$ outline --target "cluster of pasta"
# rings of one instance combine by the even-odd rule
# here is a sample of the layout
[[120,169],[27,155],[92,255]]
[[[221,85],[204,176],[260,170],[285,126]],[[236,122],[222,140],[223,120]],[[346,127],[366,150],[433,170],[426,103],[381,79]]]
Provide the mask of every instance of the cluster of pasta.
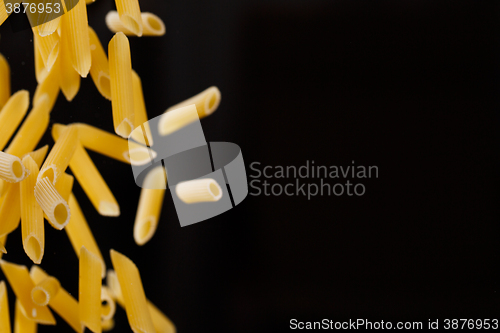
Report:
[[[106,17],[106,25],[116,34],[109,42],[107,55],[96,33],[88,24],[86,5],[93,1],[74,1],[70,11],[63,2],[64,14],[37,25],[27,11],[34,35],[35,71],[38,84],[29,114],[30,99],[28,91],[22,90],[11,95],[9,64],[0,53],[0,266],[16,296],[15,309],[15,332],[36,332],[37,324],[52,325],[56,323],[50,309],[56,312],[77,332],[83,332],[85,327],[94,332],[112,329],[116,302],[125,308],[133,332],[175,332],[175,327],[169,319],[146,298],[138,269],[129,258],[113,250],[109,250],[114,270],[106,270],[104,259],[72,190],[75,177],[98,212],[104,216],[120,216],[120,207],[113,194],[88,154],[86,148],[128,164],[143,165],[155,157],[140,77],[132,68],[128,36],[162,36],[166,31],[161,19],[153,14],[141,12],[138,0],[116,0],[117,11],[110,12]],[[50,114],[61,90],[67,100],[71,101],[79,91],[81,77],[86,78],[89,72],[100,94],[111,102],[115,133],[110,133],[90,125],[79,123],[65,125],[56,124],[51,128],[55,143],[50,150],[48,145],[36,149],[49,124]],[[44,219],[56,230],[65,230],[79,259],[79,296],[77,300],[68,293],[54,276],[50,276],[40,268],[45,248]],[[220,102],[220,91],[215,87],[211,87],[199,94],[168,109],[160,122],[159,132],[164,136],[194,121],[184,112],[195,107],[200,119],[216,110]],[[141,246],[151,239],[156,229],[162,206],[165,189],[142,189],[133,232],[136,243]],[[21,224],[23,249],[35,265],[30,268],[1,260],[8,235]],[[11,332],[6,284],[0,281],[0,332]],[[180,184],[176,192],[187,203],[192,200],[189,188],[215,186],[208,180],[197,180],[190,185]],[[0,0],[0,26],[8,16],[4,3]],[[193,201],[215,201],[214,196]],[[72,175],[65,173],[69,166]],[[101,284],[105,278],[107,286]]]

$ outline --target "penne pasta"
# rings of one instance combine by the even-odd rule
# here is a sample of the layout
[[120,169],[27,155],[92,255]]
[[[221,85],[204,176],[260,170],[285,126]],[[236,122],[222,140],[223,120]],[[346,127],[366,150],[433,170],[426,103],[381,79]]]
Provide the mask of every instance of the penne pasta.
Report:
[[62,16],[62,26],[65,31],[63,32],[68,34],[68,40],[71,41],[69,47],[71,61],[75,70],[79,73],[81,77],[87,77],[91,66],[91,55],[88,31],[88,22],[86,5],[83,1],[73,0],[67,0],[66,5],[68,8],[68,2],[72,2],[75,6]]
[[65,201],[68,201],[73,187],[74,181],[74,177],[66,173],[64,173],[55,184],[55,187],[57,191]]
[[3,150],[6,145],[13,134],[24,117],[28,109],[29,105],[29,92],[25,90],[20,90],[11,96],[3,107],[0,112],[0,151]]
[[113,329],[115,325],[114,319],[112,318],[108,320],[103,320],[101,323],[102,331],[109,331]]
[[48,150],[48,145],[46,145],[34,151],[27,154],[25,154],[31,156],[38,166],[40,168],[47,154]]
[[[7,253],[6,249],[2,241],[0,241],[0,253]],[[1,260],[1,256],[0,258]]]
[[132,76],[132,72],[129,41],[123,33],[117,33],[111,40],[108,47],[109,59],[109,65],[111,89],[113,121],[115,130],[117,134],[124,138],[128,138],[134,127],[134,109]]
[[49,124],[49,115],[50,113],[48,95],[44,94],[38,105],[31,110],[18,131],[5,151],[7,153],[20,157],[32,151],[36,147],[46,131]]
[[69,223],[70,215],[70,211],[67,203],[57,191],[51,181],[47,177],[37,181],[34,192],[36,200],[45,213],[50,224],[57,230],[61,230]]
[[10,15],[7,12],[7,10],[3,1],[1,1],[0,4],[0,27],[3,24],[8,17]]
[[42,57],[36,42],[36,39],[33,40],[34,51],[34,55],[35,73],[37,82],[40,83],[44,81],[48,74],[48,72],[43,61]]
[[[11,94],[10,73],[10,68],[8,63],[4,56],[0,53],[0,110],[8,100]],[[0,4],[0,17],[1,15],[1,8],[2,4]],[[1,17],[0,20],[1,22]]]
[[221,98],[221,94],[218,88],[213,86],[204,91],[180,103],[169,108],[166,112],[180,108],[188,105],[195,104],[198,112],[199,118],[201,119],[213,113],[217,109],[220,104]]
[[[141,131],[132,131],[131,135],[133,139],[142,144],[146,145],[150,147],[153,145],[153,139],[151,131],[149,126],[147,113],[143,93],[142,85],[141,80],[138,74],[134,71],[132,71],[133,94],[134,100],[134,104],[135,124],[134,128],[142,126]],[[143,132],[142,127],[144,130]]]
[[[158,16],[148,12],[141,12],[141,19],[143,26],[143,31],[142,36],[162,36],[165,34],[166,30],[164,22]],[[121,32],[128,36],[132,36],[136,35],[135,33],[126,28],[122,21],[120,19],[118,12],[114,11],[109,11],[105,19],[108,29],[114,33]]]
[[56,323],[55,319],[48,308],[45,306],[40,306],[34,303],[31,298],[31,291],[35,286],[35,284],[31,278],[26,267],[27,266],[18,265],[1,260],[0,262],[0,266],[9,283],[25,312],[25,314],[29,319],[41,324],[48,325],[55,325]]
[[20,183],[21,218],[21,226],[23,247],[27,255],[34,263],[39,264],[41,263],[44,253],[45,243],[44,222],[44,218],[42,209],[37,202],[34,195],[34,190],[39,170],[37,165],[30,155],[28,155],[22,160],[25,167],[29,170],[30,174],[25,180]]
[[37,28],[39,36],[44,37],[53,34],[57,31],[61,21],[61,16],[58,14],[54,12],[50,13],[48,13],[44,11],[43,13],[38,13],[40,23],[41,21],[42,23]]
[[101,301],[102,305],[101,310],[101,317],[102,321],[108,321],[113,318],[114,315],[116,310],[116,305],[114,299],[113,299],[111,290],[107,287],[102,285],[101,290]]
[[111,101],[111,94],[110,79],[108,59],[105,51],[97,35],[93,29],[89,26],[89,34],[92,63],[90,70],[91,77],[95,85],[102,96]]
[[86,248],[100,259],[102,268],[101,277],[104,278],[106,271],[106,266],[104,260],[97,244],[79,205],[74,195],[70,194],[68,203],[70,208],[71,214],[70,223],[64,228],[76,253],[79,258],[80,254],[80,250],[83,245]]
[[73,126],[68,126],[61,134],[52,148],[40,171],[38,179],[40,180],[46,177],[54,184],[56,183],[58,179],[67,168],[74,153],[78,145],[79,140],[77,127]]
[[4,183],[4,193],[3,200],[0,206],[0,235],[5,235],[10,233],[15,230],[18,226],[20,221],[21,210],[20,203],[20,188],[19,183]]
[[7,253],[7,251],[5,247],[7,239],[7,234],[0,236],[0,242],[2,250],[0,252],[0,259],[2,259],[3,254],[6,253]]
[[102,285],[101,278],[101,260],[83,246],[80,251],[79,270],[79,314],[81,323],[95,333],[101,332],[101,289]]
[[59,55],[60,51],[60,39],[58,34],[51,34],[44,37],[41,37],[38,32],[38,27],[34,27],[33,32],[34,42],[39,51],[43,61],[45,67],[48,72],[50,72],[56,61]]
[[143,25],[141,16],[141,12],[138,0],[115,0],[117,11],[120,19],[125,28],[133,33],[138,36],[142,36],[143,30]]
[[96,1],[94,0],[86,0],[86,4],[88,5],[93,3],[94,2]]
[[197,111],[196,106],[197,105],[193,104],[173,110],[167,112],[162,115],[158,124],[158,130],[160,135],[165,136],[170,134],[200,119]]
[[[73,173],[94,206],[99,213],[104,216],[120,216],[120,208],[114,196],[103,178],[88,154],[79,142],[77,143],[75,151],[69,165]],[[54,139],[58,140],[61,127],[55,127],[54,125],[53,132]]]
[[[159,217],[161,213],[166,186],[165,178],[166,179],[164,168],[162,166],[158,166],[151,171],[146,177],[144,181],[146,185],[142,187],[134,227],[134,240],[139,245],[143,245],[151,239],[155,232],[158,224]],[[149,183],[153,183],[155,184],[147,185]]]
[[116,274],[122,294],[129,323],[134,332],[154,333],[155,331],[151,317],[147,307],[147,303],[139,271],[135,264],[125,256],[111,249],[110,252],[111,258]]
[[[143,165],[151,162],[151,156],[154,158],[158,155],[149,148],[143,146],[124,139],[116,135],[86,124],[76,123],[72,125],[77,127],[81,144],[86,148],[98,153],[129,164],[136,165]],[[53,129],[53,133],[57,131],[58,133],[62,132],[65,126],[60,124],[54,124]],[[132,152],[131,154],[129,151],[129,145]]]
[[56,296],[59,291],[60,287],[60,282],[53,277],[47,277],[36,285],[31,292],[31,296],[34,303],[40,306],[44,306],[49,304],[50,300]]
[[63,21],[61,27],[61,36],[60,59],[59,63],[60,67],[60,78],[59,78],[61,90],[66,98],[67,101],[72,101],[78,92],[80,88],[80,83],[81,79],[80,75],[73,67],[71,59],[71,55],[70,48],[71,42],[69,34],[69,28],[67,25],[67,21]]
[[214,179],[209,178],[205,179],[200,179],[182,182],[176,185],[176,193],[180,200],[187,204],[190,204],[204,202],[213,202],[218,201],[223,197],[223,192],[221,188],[217,182]]
[[[49,306],[62,318],[72,327],[74,331],[79,333],[83,332],[83,328],[81,324],[79,319],[79,315],[78,302],[61,286],[58,292],[54,298],[49,299]],[[45,279],[50,276],[39,267],[33,264],[30,271],[30,275],[34,282],[37,284]]]
[[[33,107],[37,107],[41,103],[44,98],[45,94],[49,101],[49,110],[52,110],[56,102],[60,89],[60,82],[59,84],[60,77],[59,73],[60,67],[58,64],[55,64],[49,73],[48,71],[47,75],[43,81],[37,85],[33,99]],[[60,60],[59,58],[56,62]]]
[[0,281],[0,332],[10,333],[11,331],[9,311],[9,306],[7,289],[6,286],[5,281]]
[[21,303],[17,300],[16,299],[15,306],[14,329],[14,333],[37,333],[37,324],[36,322],[31,320],[25,315],[25,311],[22,307]]
[[24,179],[29,175],[29,171],[25,168],[20,159],[16,156],[2,152],[0,150],[0,179],[1,179],[7,182],[14,183],[20,182]]

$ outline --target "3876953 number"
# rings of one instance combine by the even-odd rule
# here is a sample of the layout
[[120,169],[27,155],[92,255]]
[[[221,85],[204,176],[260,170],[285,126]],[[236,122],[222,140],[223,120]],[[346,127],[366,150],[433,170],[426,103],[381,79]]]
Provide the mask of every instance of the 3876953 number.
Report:
[[498,319],[444,319],[444,329],[458,329],[462,330],[467,329],[486,329],[484,330],[490,329],[494,330],[498,329],[499,325]]
[[[28,12],[34,14],[49,13],[47,14],[53,13],[57,14],[61,13],[61,3],[31,3],[21,2],[23,3],[6,3],[5,6],[7,14],[15,13],[19,13],[23,12],[24,13]],[[22,6],[24,8],[21,8],[21,4]]]

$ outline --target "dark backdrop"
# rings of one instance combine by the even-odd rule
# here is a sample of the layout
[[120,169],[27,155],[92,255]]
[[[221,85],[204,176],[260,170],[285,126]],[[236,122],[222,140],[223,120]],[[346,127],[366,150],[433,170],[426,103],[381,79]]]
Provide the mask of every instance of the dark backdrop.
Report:
[[[168,192],[156,236],[143,247],[136,246],[131,235],[139,194],[129,166],[96,154],[91,155],[121,205],[121,218],[105,218],[98,215],[78,185],[74,190],[109,266],[109,248],[119,250],[135,261],[140,269],[147,296],[175,322],[179,332],[287,332],[290,318],[301,320],[369,318],[373,320],[424,320],[438,318],[498,318],[498,267],[500,138],[499,95],[499,4],[494,1],[313,1],[267,0],[157,1],[141,0],[141,9],[158,14],[166,22],[167,34],[160,38],[130,38],[133,66],[142,78],[149,117],[158,116],[168,107],[214,84],[223,92],[220,110],[202,121],[207,141],[226,141],[240,144],[247,167],[256,160],[264,165],[303,166],[307,160],[324,165],[378,165],[380,178],[366,181],[366,194],[361,197],[324,197],[250,196],[234,210],[201,223],[181,228]],[[61,94],[52,114],[52,122],[86,122],[112,132],[111,104],[100,96],[89,77],[71,104]],[[1,28],[0,50],[12,65],[12,90],[35,89],[31,31],[13,33],[7,21]],[[78,262],[65,233],[46,227],[46,251],[42,267],[59,278],[66,289],[78,295]],[[115,6],[110,0],[98,0],[88,7],[89,21],[105,45],[113,37],[104,24],[105,13]],[[27,264],[18,230],[9,237],[7,260]],[[119,309],[115,318],[118,332],[128,329],[125,312]],[[71,330],[59,317],[60,331]],[[53,143],[48,132],[41,144]],[[52,328],[40,327],[40,332],[54,332]]]

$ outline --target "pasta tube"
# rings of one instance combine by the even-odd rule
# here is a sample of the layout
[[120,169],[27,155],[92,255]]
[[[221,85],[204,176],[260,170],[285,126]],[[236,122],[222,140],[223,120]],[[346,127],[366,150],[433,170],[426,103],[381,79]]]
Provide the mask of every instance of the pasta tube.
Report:
[[7,143],[18,126],[21,122],[25,115],[28,109],[29,105],[29,92],[25,90],[20,90],[11,96],[0,112],[0,150],[3,150]]
[[162,115],[158,124],[158,130],[160,135],[165,136],[170,134],[190,124],[195,121],[199,120],[198,111],[197,113],[196,104],[191,105],[182,107],[178,109],[172,110],[167,112]]
[[[83,332],[83,328],[81,324],[79,319],[79,315],[78,302],[61,286],[58,292],[54,298],[49,299],[49,306],[71,326],[75,332],[79,333]],[[31,277],[35,283],[39,283],[48,277],[50,277],[39,267],[34,264],[31,268],[30,273]]]
[[48,74],[48,72],[46,68],[41,55],[35,39],[33,43],[34,49],[34,55],[35,73],[37,82],[40,83],[44,81]]
[[80,250],[83,245],[86,248],[100,259],[102,268],[101,275],[103,279],[106,273],[106,268],[104,260],[98,246],[78,203],[74,195],[70,194],[68,203],[71,211],[71,220],[65,228],[65,230],[76,254],[80,258]]
[[16,156],[2,152],[0,150],[0,179],[11,183],[15,183],[19,182],[24,179],[29,175],[29,171],[25,168],[20,159]]
[[19,300],[23,309],[25,310],[25,314],[29,319],[41,324],[50,325],[55,325],[56,323],[55,319],[48,308],[45,306],[40,306],[34,303],[31,298],[31,291],[35,286],[35,284],[31,278],[25,265],[24,266],[18,265],[1,260],[0,263],[1,268],[16,296]]
[[154,333],[155,331],[151,317],[147,307],[147,303],[139,271],[134,263],[128,258],[112,249],[110,252],[111,258],[122,292],[129,324],[134,332]]
[[0,332],[4,332],[7,333],[11,332],[10,320],[9,311],[8,295],[6,287],[5,281],[0,281]]
[[200,119],[205,117],[213,113],[217,109],[220,104],[221,98],[221,94],[218,88],[213,86],[204,91],[180,103],[169,108],[166,112],[180,108],[188,105],[195,104],[197,109],[198,113]]
[[[7,253],[6,249],[2,241],[0,239],[0,253]],[[1,260],[1,256],[0,258]]]
[[104,49],[97,35],[93,29],[89,26],[89,34],[92,63],[90,70],[90,73],[95,85],[102,96],[111,101],[111,94],[110,79],[108,59]]
[[[143,32],[142,36],[163,36],[166,31],[165,25],[162,20],[158,16],[148,12],[141,12],[141,18],[143,26]],[[106,16],[105,20],[107,26],[113,33],[122,32],[128,36],[132,36],[137,35],[125,27],[125,26],[120,19],[118,12],[114,11],[110,11]]]
[[17,228],[19,224],[20,220],[21,211],[20,202],[20,188],[19,183],[4,183],[4,192],[3,201],[0,207],[0,235],[4,235],[8,234]]
[[[89,125],[80,123],[72,124],[78,128],[80,140],[81,144],[86,148],[98,153],[129,164],[136,165],[143,165],[151,162],[151,156],[156,159],[157,153],[148,148],[136,143],[130,142],[118,136]],[[53,133],[57,132],[60,133],[63,129],[65,125],[55,124],[53,127]],[[129,153],[129,145],[131,150]]]
[[2,249],[2,251],[0,251],[0,259],[2,258],[3,254],[3,253],[7,253],[7,251],[5,247],[7,239],[7,234],[6,234],[2,236],[0,236],[0,242]]
[[14,329],[14,333],[36,333],[37,331],[37,324],[36,322],[31,320],[24,314],[25,310],[22,307],[21,303],[17,300],[16,299],[15,308]]
[[[60,67],[57,63],[51,70],[47,75],[43,81],[37,85],[33,99],[33,106],[36,107],[41,103],[45,94],[48,98],[49,102],[49,110],[52,110],[54,106],[58,96],[60,89],[60,82],[59,84],[60,77],[59,73]],[[59,61],[60,59],[56,60]]]
[[60,282],[53,277],[47,277],[42,281],[37,284],[31,291],[31,296],[34,303],[40,306],[48,305],[50,300],[54,298],[58,292],[60,288]]
[[189,204],[204,202],[213,202],[218,201],[222,198],[223,192],[221,188],[217,182],[214,179],[209,178],[205,179],[200,179],[182,182],[177,185],[175,190],[177,195],[184,203]]
[[102,331],[109,331],[113,329],[115,325],[114,319],[112,318],[108,320],[103,320],[101,323]]
[[55,187],[57,191],[65,201],[68,201],[73,187],[74,181],[74,177],[66,173],[64,173],[60,178],[55,185]]
[[70,48],[71,42],[69,32],[69,26],[67,25],[67,21],[63,21],[61,28],[61,36],[60,59],[59,63],[60,67],[60,87],[67,101],[72,101],[78,92],[80,88],[80,83],[81,79],[79,74],[73,67],[71,60],[71,55]]
[[127,29],[133,33],[138,36],[142,36],[143,30],[143,25],[141,16],[141,12],[138,0],[115,0],[116,5],[118,14],[121,21],[125,27]]
[[62,25],[65,29],[69,36],[68,40],[71,41],[69,48],[71,61],[76,71],[83,77],[87,77],[91,66],[91,55],[88,31],[88,23],[87,12],[85,2],[82,1],[72,0],[77,2],[72,9],[62,16]]
[[81,323],[95,333],[101,332],[101,288],[102,284],[101,279],[101,263],[99,258],[82,246],[80,251],[79,270],[79,314]]
[[78,145],[79,140],[78,133],[78,129],[74,126],[68,126],[61,134],[52,148],[40,171],[38,181],[46,177],[54,184],[55,184],[61,175],[66,169]]
[[38,26],[33,29],[33,36],[35,41],[36,47],[38,47],[41,56],[43,61],[44,65],[48,72],[50,72],[56,61],[59,55],[60,49],[60,39],[58,34],[51,34],[44,37],[41,37],[38,32]]
[[48,145],[46,145],[34,151],[27,154],[27,155],[31,156],[38,166],[40,168],[47,154],[48,150]]
[[38,19],[38,23],[41,23],[37,26],[38,34],[42,37],[44,37],[52,34],[57,31],[58,28],[61,21],[61,15],[53,11],[49,14],[47,11],[37,12]]
[[47,177],[37,181],[34,193],[36,200],[43,210],[48,218],[49,223],[57,230],[61,230],[69,223],[70,215],[69,207],[67,203],[57,191],[51,181]]
[[[166,186],[165,178],[165,172],[163,166],[159,166],[155,168],[146,176],[145,181],[146,185],[142,188],[134,227],[134,240],[139,245],[143,245],[151,239],[155,232],[158,224],[159,217],[161,213]],[[146,183],[155,183],[150,185]]]
[[[0,53],[0,109],[3,107],[9,98],[11,94],[10,73],[10,68],[8,63],[4,56]],[[1,11],[1,7],[2,5],[0,3],[0,13]],[[0,19],[1,22],[1,17]],[[1,12],[0,15],[1,16]]]
[[30,155],[23,158],[23,163],[30,173],[30,174],[25,180],[20,183],[21,213],[21,226],[23,247],[27,255],[34,263],[39,264],[41,263],[44,253],[45,238],[44,227],[44,218],[42,209],[37,202],[34,195],[34,190],[39,170],[37,165]]
[[102,305],[101,310],[101,315],[102,321],[108,321],[113,318],[114,315],[116,310],[116,305],[114,299],[113,300],[111,289],[110,291],[108,287],[102,285],[101,290],[101,301]]
[[134,127],[134,108],[133,93],[132,72],[129,41],[123,33],[117,33],[111,40],[108,47],[109,59],[109,65],[111,89],[113,121],[115,130],[117,134],[124,138],[128,138]]
[[[153,139],[151,131],[149,126],[147,113],[143,93],[142,85],[141,80],[138,74],[134,71],[132,71],[132,78],[134,98],[135,122],[135,128],[142,126],[140,131],[133,130],[131,134],[132,138],[142,144],[146,145],[150,147],[153,145]],[[145,131],[145,134],[142,129],[142,127]]]
[[6,150],[7,153],[20,157],[32,151],[37,145],[43,136],[49,124],[49,112],[50,114],[48,95],[44,94],[39,104],[30,111],[27,117],[14,137]]

